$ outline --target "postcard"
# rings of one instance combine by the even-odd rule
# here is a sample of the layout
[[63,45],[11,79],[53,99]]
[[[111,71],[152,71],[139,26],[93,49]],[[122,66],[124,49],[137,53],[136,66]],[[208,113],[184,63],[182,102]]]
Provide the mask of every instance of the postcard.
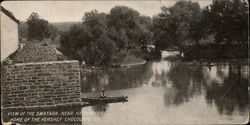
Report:
[[5,125],[15,124],[26,125],[40,124],[91,125],[145,125],[178,124],[247,124],[249,120],[249,45],[248,40],[249,36],[248,25],[249,3],[245,0],[86,0],[82,1],[1,1],[1,122]]

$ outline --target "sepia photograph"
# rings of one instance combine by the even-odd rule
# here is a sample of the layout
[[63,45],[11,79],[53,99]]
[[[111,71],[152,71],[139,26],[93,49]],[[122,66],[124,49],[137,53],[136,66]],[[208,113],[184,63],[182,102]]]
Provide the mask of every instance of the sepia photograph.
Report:
[[249,2],[245,0],[107,0],[45,1],[14,1],[1,1],[1,45],[1,124],[6,125],[126,125],[151,125],[184,124],[249,124],[249,102],[250,98],[249,69]]

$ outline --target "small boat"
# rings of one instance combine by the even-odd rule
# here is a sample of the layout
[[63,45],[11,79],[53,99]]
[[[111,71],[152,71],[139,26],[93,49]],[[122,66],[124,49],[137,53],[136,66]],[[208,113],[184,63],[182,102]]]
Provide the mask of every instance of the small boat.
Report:
[[121,96],[119,97],[90,97],[82,98],[83,103],[84,102],[95,103],[106,103],[121,102],[127,102],[128,100],[127,101],[128,97],[126,96]]

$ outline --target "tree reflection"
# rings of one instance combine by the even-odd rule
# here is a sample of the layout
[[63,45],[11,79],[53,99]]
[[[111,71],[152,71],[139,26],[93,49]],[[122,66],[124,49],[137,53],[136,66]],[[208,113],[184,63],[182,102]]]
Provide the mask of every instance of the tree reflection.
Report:
[[248,78],[242,77],[242,68],[246,68],[240,64],[235,63],[231,64],[230,63],[223,66],[216,66],[212,68],[205,67],[199,66],[191,66],[185,65],[180,63],[171,67],[168,73],[169,80],[172,81],[171,87],[165,87],[166,91],[164,95],[164,102],[166,106],[175,105],[179,105],[189,101],[195,95],[201,95],[204,89],[205,94],[205,98],[207,102],[207,104],[211,106],[215,105],[217,107],[219,114],[226,114],[230,115],[237,109],[242,113],[244,113],[248,107]]
[[144,82],[142,81],[147,79],[144,77],[143,79],[143,74],[147,68],[146,69],[144,65],[137,65],[139,66],[134,66],[130,68],[112,68],[103,70],[99,70],[89,73],[82,73],[81,76],[82,92],[99,91],[103,88],[110,90],[116,90],[129,88],[133,88],[141,86]]
[[[169,94],[169,91],[166,92],[164,96],[165,105],[168,105],[169,102],[173,102],[172,103],[176,105],[183,104],[184,102],[188,102],[193,96],[195,94],[201,94],[202,87],[202,83],[204,83],[203,75],[202,71],[202,67],[190,67],[187,65],[180,64],[170,68],[168,75],[170,81],[171,79],[172,83],[172,90]],[[170,101],[170,99],[168,98],[172,98],[174,100]],[[169,95],[171,94],[172,96]]]
[[224,84],[219,84],[215,82],[211,83],[213,84],[207,88],[206,96],[207,102],[208,103],[211,105],[215,104],[217,108],[219,113],[221,114],[225,114],[232,115],[236,107],[242,113],[244,113],[248,107],[248,89],[247,91],[248,83],[248,79],[242,78],[241,75],[241,66],[237,66],[235,71],[235,69],[231,64],[229,67],[229,75],[228,77],[224,79]]

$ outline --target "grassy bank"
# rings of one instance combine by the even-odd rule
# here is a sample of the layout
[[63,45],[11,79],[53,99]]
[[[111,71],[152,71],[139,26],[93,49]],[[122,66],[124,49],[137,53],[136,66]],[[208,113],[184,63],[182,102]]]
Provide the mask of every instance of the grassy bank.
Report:
[[124,66],[128,65],[141,63],[145,61],[145,57],[144,59],[145,56],[142,50],[136,49],[132,49],[134,50],[123,51],[115,54],[112,61],[112,65],[110,66],[118,66],[116,67]]

